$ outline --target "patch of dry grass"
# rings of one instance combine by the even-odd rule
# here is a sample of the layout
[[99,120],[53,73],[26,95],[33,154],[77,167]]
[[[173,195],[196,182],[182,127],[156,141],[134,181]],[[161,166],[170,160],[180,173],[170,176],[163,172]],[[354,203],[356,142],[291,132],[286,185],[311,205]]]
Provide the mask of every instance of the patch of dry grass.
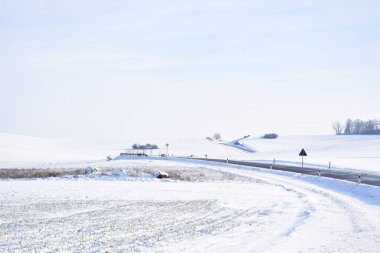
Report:
[[36,178],[57,177],[61,177],[69,175],[84,175],[85,173],[85,169],[27,169],[16,168],[12,169],[0,169],[0,178],[3,179],[13,179],[32,178]]
[[[157,170],[168,173],[170,179],[183,181],[196,182],[228,181],[253,182],[257,182],[257,180],[250,178],[241,176],[223,171],[220,171],[203,167],[182,167],[160,166],[132,166],[128,168],[98,168],[100,169],[96,174],[102,176],[113,176],[116,178],[123,173],[127,172],[129,177],[140,177],[148,175],[154,176]],[[57,177],[72,176],[77,177],[81,175],[86,175],[86,169],[82,168],[76,169],[69,168],[40,169],[35,168],[31,169],[13,168],[15,169],[0,169],[0,179],[23,179]]]

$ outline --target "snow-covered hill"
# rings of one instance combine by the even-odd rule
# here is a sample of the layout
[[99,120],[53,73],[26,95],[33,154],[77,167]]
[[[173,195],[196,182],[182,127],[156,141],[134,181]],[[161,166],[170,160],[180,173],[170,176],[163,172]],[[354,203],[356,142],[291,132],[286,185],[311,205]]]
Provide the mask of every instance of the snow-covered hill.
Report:
[[380,136],[347,136],[323,135],[321,136],[287,136],[272,140],[253,138],[246,141],[249,145],[254,147],[258,152],[253,154],[247,159],[252,160],[260,160],[271,161],[275,158],[276,162],[287,163],[300,163],[301,159],[298,155],[303,147],[309,156],[305,158],[305,163],[309,165],[328,167],[330,160],[333,167],[344,169],[354,169],[380,172]]
[[306,165],[327,167],[331,160],[332,167],[343,169],[354,169],[368,171],[380,172],[380,136],[336,136],[332,135],[316,136],[285,136],[278,139],[264,139],[252,137],[241,141],[257,151],[253,153],[248,153],[226,145],[216,145],[203,138],[186,138],[166,139],[160,138],[145,140],[125,140],[94,142],[39,138],[0,133],[0,167],[35,165],[37,163],[44,163],[76,161],[103,160],[109,155],[115,157],[125,148],[130,148],[134,142],[146,143],[154,143],[163,149],[157,152],[165,153],[165,144],[169,143],[168,154],[178,156],[195,156],[202,157],[206,155],[211,158],[223,158],[272,162],[275,158],[277,163],[300,163],[299,151],[304,147],[309,156],[305,158]]

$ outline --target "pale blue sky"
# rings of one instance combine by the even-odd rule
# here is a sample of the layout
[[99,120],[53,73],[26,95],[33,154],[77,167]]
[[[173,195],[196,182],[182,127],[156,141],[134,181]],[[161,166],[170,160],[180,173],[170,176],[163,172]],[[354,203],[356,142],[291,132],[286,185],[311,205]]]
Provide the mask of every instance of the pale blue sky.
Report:
[[267,132],[276,132],[280,134],[317,134],[332,133],[331,122],[349,117],[367,119],[380,117],[379,109],[380,91],[380,1],[328,0],[313,1],[295,0],[241,1],[98,1],[62,0],[6,1],[0,0],[0,131],[37,136],[75,138],[108,139],[135,137],[163,137],[204,136],[219,132],[224,136],[231,137],[248,134],[261,135]]

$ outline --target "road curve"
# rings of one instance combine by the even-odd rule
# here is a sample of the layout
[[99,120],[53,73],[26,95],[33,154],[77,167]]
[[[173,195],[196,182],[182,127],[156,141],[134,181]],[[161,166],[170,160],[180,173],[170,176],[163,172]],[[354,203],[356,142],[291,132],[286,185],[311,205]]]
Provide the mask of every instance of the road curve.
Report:
[[380,175],[371,174],[366,172],[366,173],[355,172],[349,171],[345,171],[333,169],[326,169],[306,167],[302,168],[297,166],[276,164],[272,165],[272,164],[256,162],[246,161],[231,160],[221,159],[213,159],[199,158],[191,157],[193,158],[185,157],[181,157],[183,158],[197,160],[225,163],[254,167],[290,172],[324,177],[348,181],[353,182],[358,182],[362,184],[365,184],[380,187]]

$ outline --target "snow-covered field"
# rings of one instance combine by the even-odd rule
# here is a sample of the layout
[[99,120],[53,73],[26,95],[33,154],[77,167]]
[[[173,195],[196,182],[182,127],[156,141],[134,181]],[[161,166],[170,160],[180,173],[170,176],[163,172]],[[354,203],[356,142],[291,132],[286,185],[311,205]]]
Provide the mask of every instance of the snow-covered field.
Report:
[[[310,177],[301,177],[288,173],[247,169],[240,166],[214,165],[203,162],[194,163],[178,160],[174,161],[166,160],[133,159],[109,162],[108,167],[144,169],[153,167],[171,171],[188,171],[192,169],[204,175],[202,181],[193,180],[185,181],[165,179],[161,180],[149,177],[124,178],[115,174],[101,176],[91,175],[74,178],[55,178],[32,180],[0,180],[0,251],[9,252],[38,251],[37,252],[65,251],[76,252],[115,252],[119,251],[132,252],[249,252],[377,252],[380,248],[380,189],[333,180]],[[236,178],[217,177],[219,173],[232,173]],[[101,168],[104,163],[95,164]]]
[[[113,149],[116,143],[83,143],[0,134],[0,168],[68,170],[84,169],[89,166],[98,167],[99,171],[85,175],[68,175],[56,178],[0,180],[0,252],[226,252],[380,252],[380,188],[335,180],[239,166],[181,159],[145,158],[105,161],[106,154],[116,155],[118,151]],[[245,142],[259,151],[251,155],[201,140],[170,141],[170,150],[180,155],[200,155],[205,152],[212,157],[228,156],[232,159],[270,160],[274,153],[277,159],[295,163],[292,154],[302,145],[309,153],[309,159],[317,165],[325,155],[330,154],[329,159],[335,158],[345,166],[343,156],[347,156],[353,162],[365,158],[355,158],[354,153],[359,157],[376,157],[380,146],[378,138],[320,136],[316,137],[286,137],[276,140],[249,139]],[[168,179],[157,179],[151,175],[157,170],[167,172],[172,176]],[[370,165],[361,167],[355,165],[346,167],[371,170],[376,167],[376,159],[370,160]]]
[[209,158],[223,158],[272,162],[275,157],[277,163],[292,164],[300,164],[301,160],[298,155],[303,147],[309,155],[305,159],[305,164],[309,166],[327,167],[330,161],[333,168],[348,170],[359,170],[380,173],[380,136],[336,136],[332,135],[316,136],[282,136],[274,140],[251,137],[241,142],[249,146],[258,152],[249,153],[224,145],[215,144],[203,138],[165,139],[130,140],[126,141],[89,142],[28,137],[10,134],[0,134],[0,168],[25,167],[40,167],[59,166],[59,162],[64,162],[65,167],[70,160],[73,165],[82,162],[105,160],[108,155],[115,157],[125,148],[130,148],[133,143],[155,143],[163,149],[158,152],[165,153],[165,143],[169,143],[169,153],[178,156],[188,156],[192,155],[202,157],[207,154]]

